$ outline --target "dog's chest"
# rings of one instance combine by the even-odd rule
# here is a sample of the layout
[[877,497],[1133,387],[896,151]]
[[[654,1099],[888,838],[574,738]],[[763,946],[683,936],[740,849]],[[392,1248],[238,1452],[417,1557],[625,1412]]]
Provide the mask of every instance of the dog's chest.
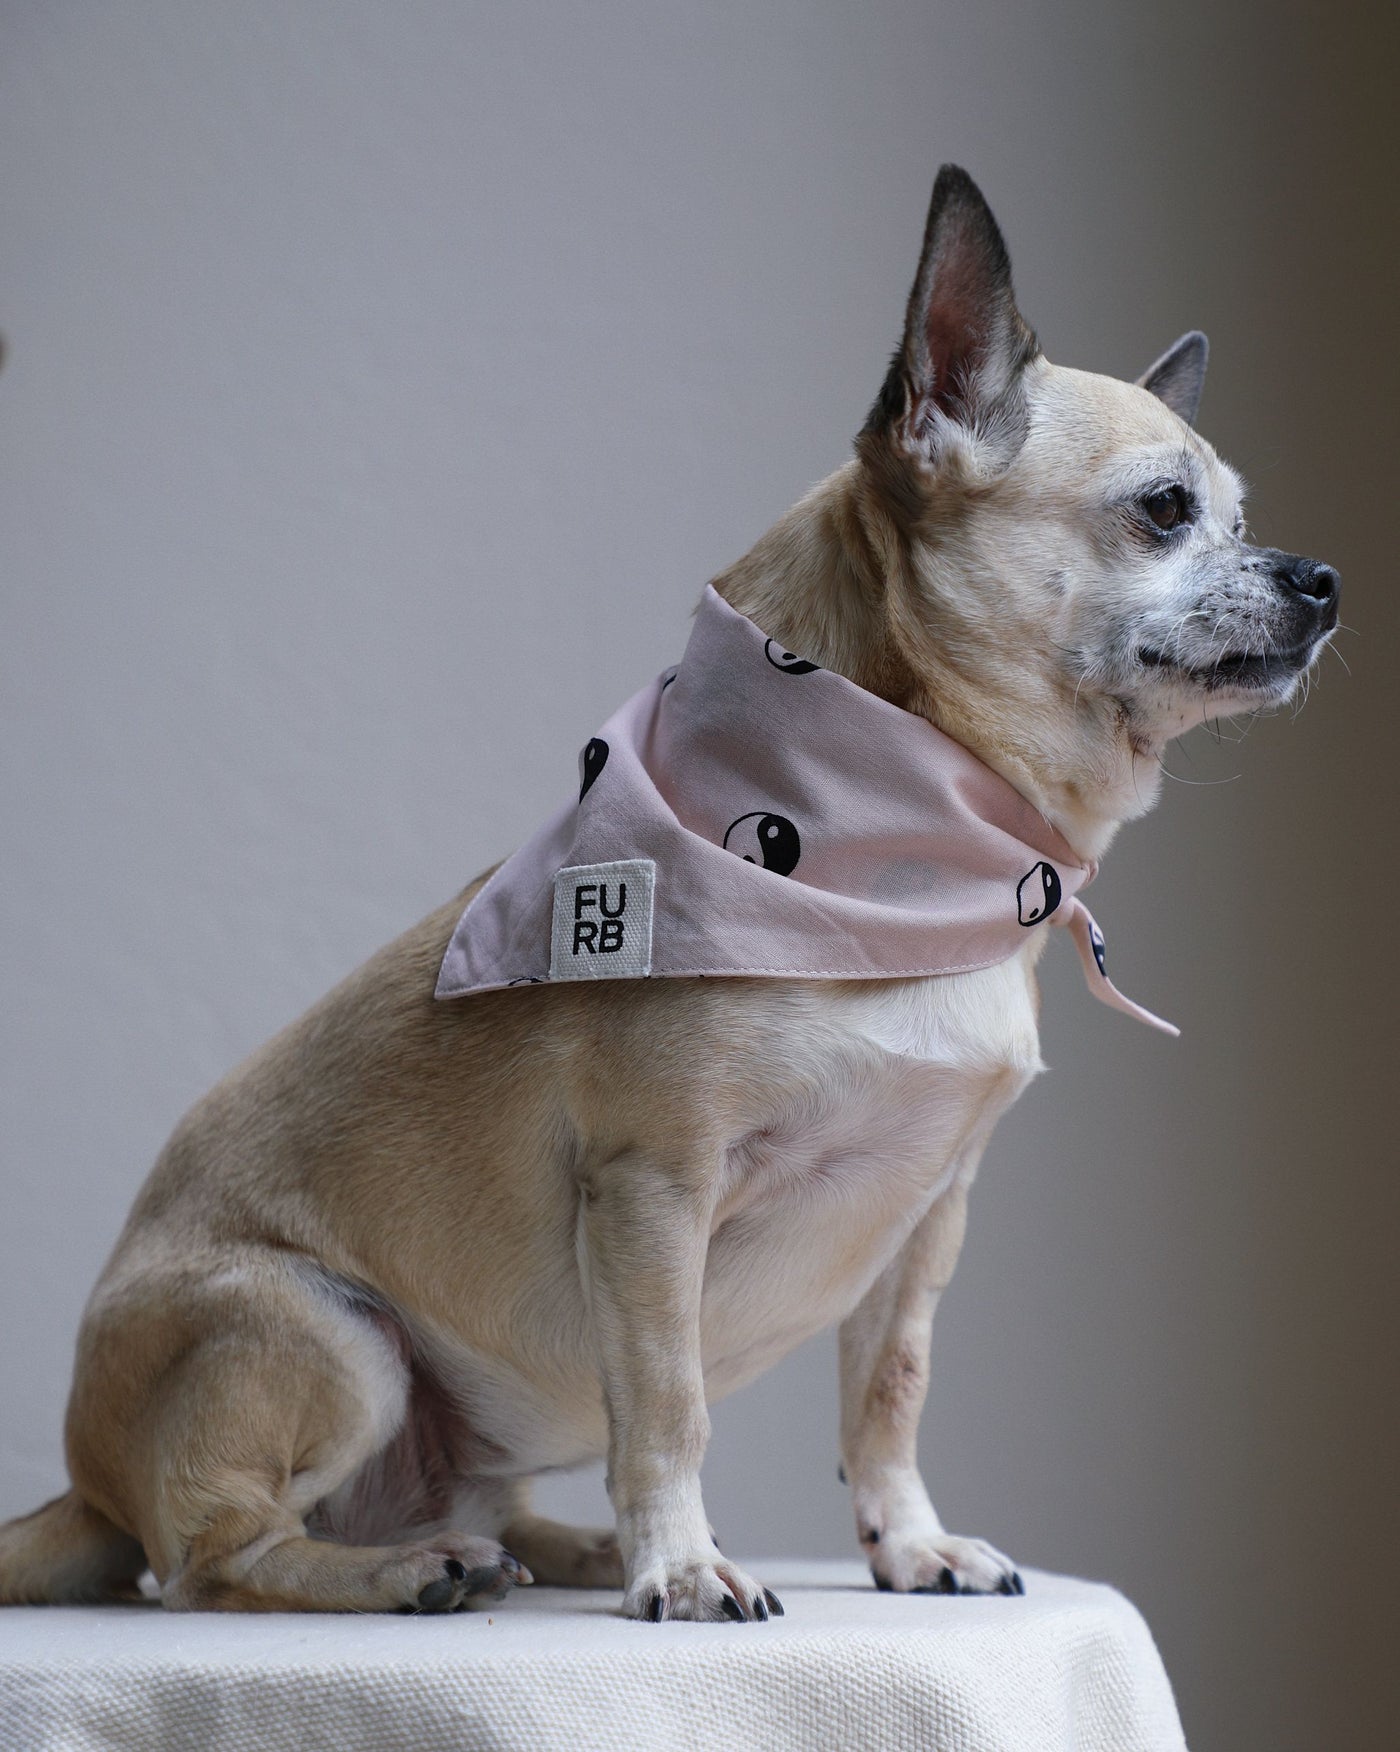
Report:
[[937,1193],[944,1172],[992,1107],[998,1115],[1040,1068],[1033,988],[1028,967],[1015,959],[972,974],[922,979],[815,985],[807,991],[808,1017],[789,1031],[790,1094],[738,1152],[738,1196],[762,1195],[770,1183],[800,1191],[812,1174],[851,1175],[867,1200],[885,1185],[895,1197],[905,1188],[915,1197]]
[[796,1092],[734,1149],[707,1268],[704,1328],[708,1380],[721,1393],[753,1377],[798,1341],[848,1314],[928,1209],[960,1175],[970,1175],[993,1124],[1041,1067],[1029,970],[1018,960],[972,975],[812,988],[810,1029],[792,1031]]

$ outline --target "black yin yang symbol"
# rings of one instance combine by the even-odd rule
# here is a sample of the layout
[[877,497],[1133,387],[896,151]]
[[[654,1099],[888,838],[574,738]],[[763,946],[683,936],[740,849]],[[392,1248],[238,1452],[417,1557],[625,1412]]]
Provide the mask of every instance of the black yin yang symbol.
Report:
[[1093,954],[1101,975],[1107,978],[1106,961],[1106,941],[1096,922],[1091,920],[1089,926],[1090,941]]
[[1022,926],[1034,925],[1049,917],[1059,905],[1062,897],[1061,883],[1057,873],[1049,863],[1041,861],[1019,883],[1017,890],[1018,918]]
[[580,756],[580,776],[581,782],[579,796],[580,803],[602,772],[608,758],[609,750],[608,744],[600,738],[594,737],[588,742]]
[[731,824],[724,837],[723,846],[747,861],[779,875],[788,876],[797,865],[801,854],[801,843],[797,828],[790,820],[775,814],[756,811],[740,817]]
[[821,667],[786,650],[779,644],[770,638],[765,641],[764,653],[769,663],[777,669],[790,675],[806,675],[816,671]]

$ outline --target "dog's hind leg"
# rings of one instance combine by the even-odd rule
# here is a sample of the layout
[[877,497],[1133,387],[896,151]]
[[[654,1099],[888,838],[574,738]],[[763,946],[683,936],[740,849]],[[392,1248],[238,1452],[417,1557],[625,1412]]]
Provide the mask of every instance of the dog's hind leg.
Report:
[[158,1580],[164,1605],[176,1610],[443,1611],[488,1604],[528,1576],[496,1540],[447,1529],[404,1544],[352,1545],[307,1536],[305,1521],[319,1503],[371,1461],[406,1423],[410,1377],[399,1348],[375,1324],[300,1283],[285,1262],[252,1255],[179,1286],[179,1319],[168,1313],[176,1292],[161,1282],[139,1282],[93,1314],[84,1338],[69,1425],[70,1463],[78,1490],[138,1536]]
[[0,1604],[66,1604],[107,1602],[141,1597],[135,1583],[148,1565],[141,1545],[71,1490],[27,1516],[0,1526]]
[[527,1566],[537,1582],[550,1586],[601,1589],[621,1591],[625,1584],[622,1558],[616,1533],[612,1528],[581,1528],[543,1517],[531,1511],[528,1480],[514,1486],[515,1503],[502,1536],[507,1547]]
[[352,1547],[310,1538],[293,1530],[277,1529],[227,1555],[202,1548],[161,1593],[164,1604],[174,1610],[383,1612],[432,1613],[483,1608],[501,1599],[526,1576],[515,1559],[493,1540],[449,1531],[419,1543],[387,1547]]

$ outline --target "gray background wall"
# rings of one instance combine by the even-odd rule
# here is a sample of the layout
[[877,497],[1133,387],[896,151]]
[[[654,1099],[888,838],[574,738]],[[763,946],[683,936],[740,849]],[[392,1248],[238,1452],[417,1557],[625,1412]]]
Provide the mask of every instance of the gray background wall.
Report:
[[[1392,1743],[1395,1379],[1393,664],[1397,615],[1387,552],[1396,436],[1393,54],[1379,6],[1318,23],[1304,8],[1003,4],[456,6],[445,0],[247,0],[237,8],[8,0],[0,14],[0,450],[3,1144],[0,1166],[0,1514],[23,1511],[63,1482],[58,1429],[79,1309],[137,1185],[175,1118],[219,1073],[379,944],[520,838],[569,783],[575,748],[615,703],[679,650],[697,589],[846,452],[894,340],[934,167],[955,157],[980,177],[1010,239],[1022,303],[1056,360],[1132,376],[1184,327],[1207,327],[1215,353],[1202,426],[1252,478],[1260,535],[1341,565],[1349,625],[1304,714],[1180,746],[1161,808],[1121,842],[1095,893],[1126,987],[1184,1025],[1174,1046],[1091,1005],[1066,954],[1049,968],[1046,1078],[1005,1124],[984,1165],[965,1262],[940,1320],[924,1450],[944,1519],[1036,1563],[1111,1578],[1141,1605],[1161,1641],[1196,1748],[1374,1746]],[[731,1550],[849,1552],[847,1508],[835,1481],[833,1345],[822,1339],[717,1412],[707,1500]],[[596,1513],[601,1487],[593,1476],[550,1485],[564,1509]]]

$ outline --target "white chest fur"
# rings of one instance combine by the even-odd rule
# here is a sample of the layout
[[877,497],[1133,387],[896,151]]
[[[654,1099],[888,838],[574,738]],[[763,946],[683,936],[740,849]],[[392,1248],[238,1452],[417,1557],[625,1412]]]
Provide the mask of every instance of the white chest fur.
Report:
[[848,1314],[933,1202],[960,1176],[970,1177],[996,1120],[1041,1068],[1030,966],[1019,958],[974,974],[915,980],[812,985],[805,1000],[807,1025],[790,1031],[794,1095],[731,1152],[728,1181],[711,1245],[702,1326],[708,1391],[715,1397],[754,1377],[802,1339]]

